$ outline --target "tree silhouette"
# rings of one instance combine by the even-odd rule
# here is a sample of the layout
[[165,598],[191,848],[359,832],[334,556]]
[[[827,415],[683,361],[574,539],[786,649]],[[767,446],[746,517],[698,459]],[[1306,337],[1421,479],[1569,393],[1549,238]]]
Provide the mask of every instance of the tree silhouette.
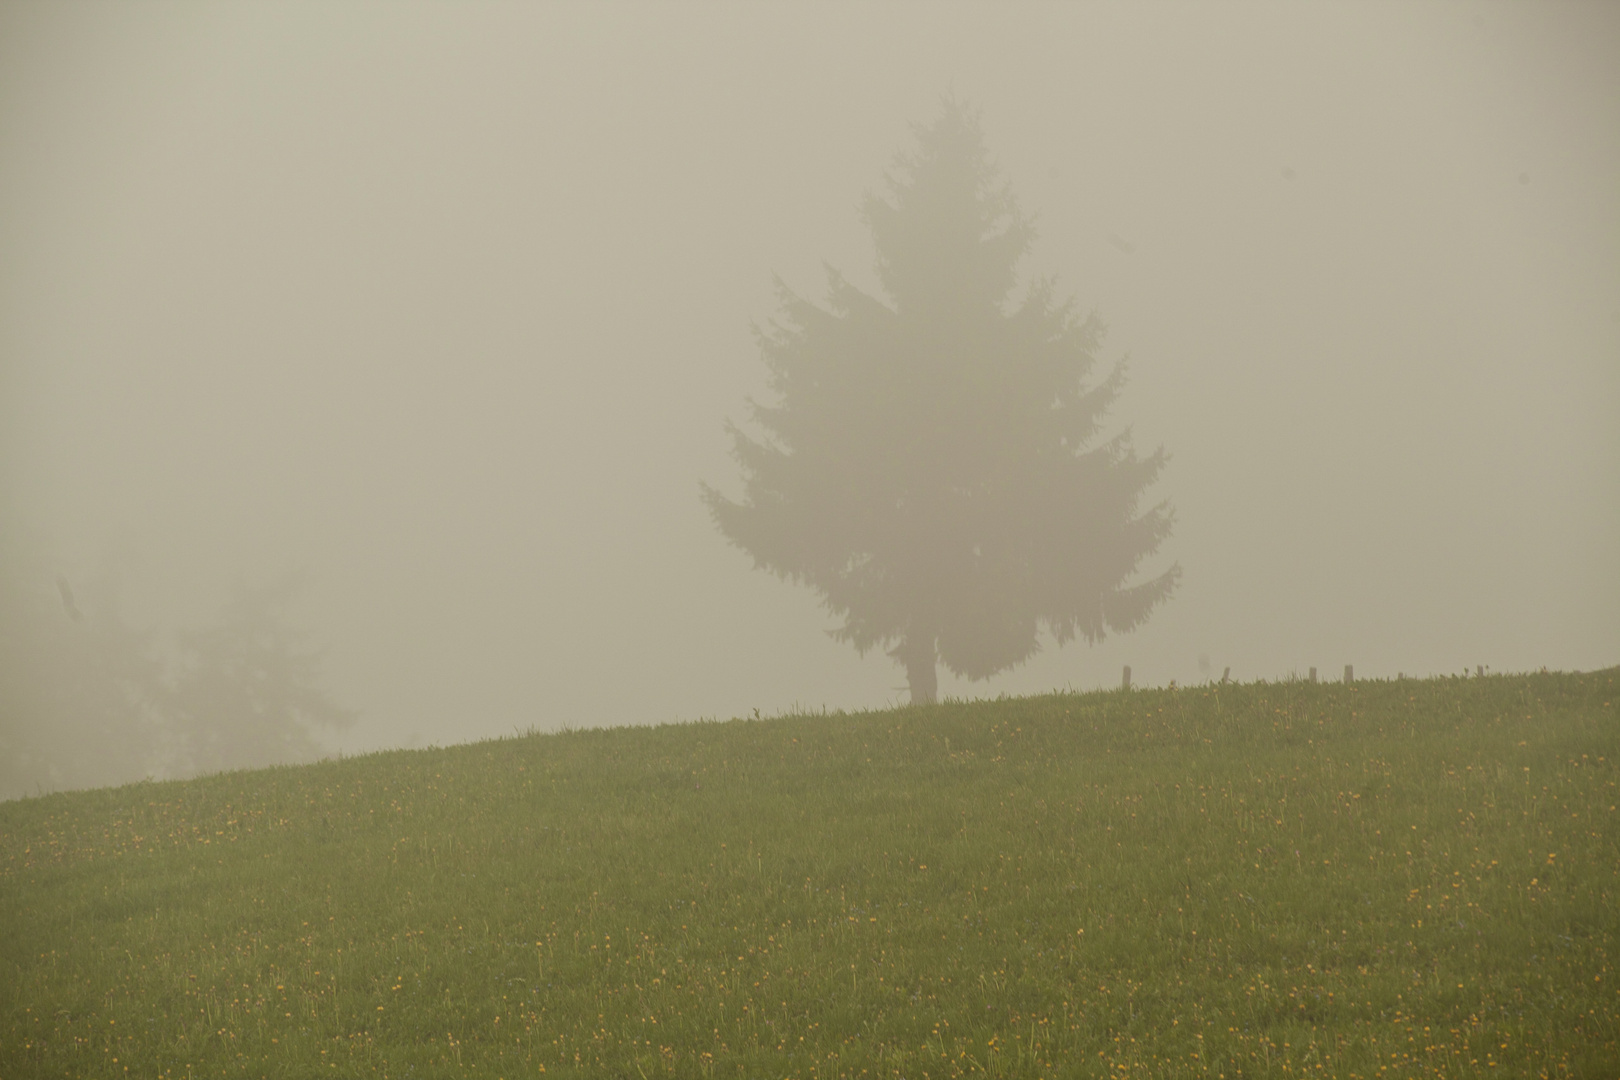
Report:
[[79,596],[64,573],[52,582],[28,539],[13,533],[3,538],[13,543],[0,559],[0,798],[137,781],[163,770],[163,669],[150,635],[130,626],[121,615],[119,574],[111,564],[84,582]]
[[182,634],[180,640],[189,657],[170,694],[170,712],[178,762],[189,771],[198,773],[315,759],[320,752],[311,732],[318,727],[340,728],[353,723],[355,715],[332,704],[318,688],[320,655],[301,646],[299,635],[288,627],[284,610],[299,586],[293,580],[257,589],[239,585],[212,626]]
[[868,195],[862,213],[873,237],[882,298],[861,291],[830,267],[826,307],[803,300],[777,281],[781,312],[757,337],[775,402],[749,404],[762,439],[727,424],[745,487],[739,502],[704,484],[702,494],[720,531],[764,569],[813,588],[843,624],[832,633],[861,652],[882,644],[906,670],[912,703],[932,702],[937,695],[936,662],[970,679],[985,679],[1034,655],[1043,624],[1060,645],[1078,634],[1093,642],[1140,625],[1175,587],[1178,565],[1136,584],[1126,584],[1171,530],[1173,513],[1164,502],[1138,513],[1139,499],[1166,462],[1163,450],[1138,458],[1126,432],[1098,443],[1099,424],[1123,386],[1124,365],[1088,386],[1103,331],[1096,317],[1077,318],[1072,301],[1057,302],[1051,279],[1034,280],[1015,304],[1016,271],[1035,234],[989,159],[976,113],[949,97],[937,122],[916,128],[917,148],[898,157],[888,199]]

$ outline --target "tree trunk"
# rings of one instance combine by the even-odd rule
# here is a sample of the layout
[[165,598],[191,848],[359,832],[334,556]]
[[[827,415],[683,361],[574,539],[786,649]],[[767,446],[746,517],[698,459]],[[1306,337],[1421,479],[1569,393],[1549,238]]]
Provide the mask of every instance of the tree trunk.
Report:
[[913,705],[934,704],[937,699],[937,678],[935,644],[933,635],[909,637],[901,646],[900,655],[906,669],[911,701]]

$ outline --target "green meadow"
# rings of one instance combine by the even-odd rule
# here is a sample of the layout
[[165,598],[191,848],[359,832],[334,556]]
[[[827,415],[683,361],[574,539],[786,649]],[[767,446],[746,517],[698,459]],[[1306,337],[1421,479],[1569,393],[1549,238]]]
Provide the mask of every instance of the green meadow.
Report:
[[1598,672],[1321,684],[1299,681],[1073,694],[880,711],[568,732],[0,803],[0,1077],[953,1077],[1613,1077],[1620,1074],[1620,668]]

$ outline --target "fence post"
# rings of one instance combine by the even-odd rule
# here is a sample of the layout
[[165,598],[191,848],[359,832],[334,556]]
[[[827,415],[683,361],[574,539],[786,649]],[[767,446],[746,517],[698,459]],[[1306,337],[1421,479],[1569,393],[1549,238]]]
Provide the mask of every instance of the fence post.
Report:
[[1309,669],[1309,682],[1314,683],[1317,681],[1317,671],[1314,666]]
[[1131,669],[1129,665],[1123,666],[1122,686],[1122,690],[1127,691],[1131,688]]
[[1228,665],[1223,671],[1221,683],[1225,685],[1228,681],[1230,672],[1230,668]]
[[1353,682],[1353,665],[1346,664],[1344,670],[1344,681],[1347,685]]

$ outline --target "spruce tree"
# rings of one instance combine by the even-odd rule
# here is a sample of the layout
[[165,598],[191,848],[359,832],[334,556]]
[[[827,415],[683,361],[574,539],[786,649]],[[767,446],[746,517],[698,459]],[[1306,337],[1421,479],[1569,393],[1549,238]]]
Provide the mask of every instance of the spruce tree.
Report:
[[355,723],[355,714],[332,703],[319,688],[321,654],[304,646],[301,635],[289,625],[285,611],[302,583],[296,576],[258,589],[239,583],[214,624],[179,636],[187,660],[169,695],[170,717],[177,765],[195,774],[313,760],[321,754],[313,733],[318,728],[342,729]]
[[916,127],[916,149],[898,157],[886,198],[869,194],[862,209],[874,241],[880,297],[858,289],[829,267],[826,306],[806,301],[777,280],[780,314],[756,333],[775,401],[749,403],[758,438],[727,424],[745,487],[739,502],[704,484],[703,496],[721,533],[767,570],[815,589],[842,625],[832,632],[862,652],[881,645],[905,668],[913,704],[936,700],[938,661],[960,676],[983,680],[1037,653],[1042,625],[1060,645],[1079,635],[1091,642],[1139,626],[1175,587],[1179,566],[1131,584],[1139,566],[1170,533],[1173,514],[1164,502],[1139,512],[1139,500],[1165,464],[1163,449],[1139,458],[1125,433],[1101,440],[1101,422],[1123,387],[1123,361],[1100,379],[1091,379],[1103,331],[1095,316],[1078,317],[1072,300],[1057,300],[1051,279],[1034,279],[1015,301],[1019,265],[1035,237],[1031,223],[995,172],[975,112],[949,98],[935,124]]

